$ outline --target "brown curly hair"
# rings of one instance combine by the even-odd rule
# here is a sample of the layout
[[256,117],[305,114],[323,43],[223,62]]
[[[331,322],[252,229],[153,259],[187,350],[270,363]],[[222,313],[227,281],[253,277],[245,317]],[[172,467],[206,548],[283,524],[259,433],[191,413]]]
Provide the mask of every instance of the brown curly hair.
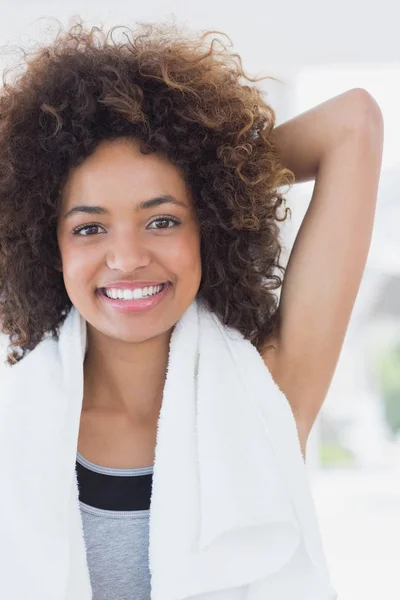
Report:
[[[286,218],[288,210],[278,213],[285,201],[278,188],[293,183],[293,174],[282,166],[271,134],[275,121],[275,113],[265,101],[261,90],[245,81],[255,82],[267,77],[252,78],[244,73],[240,57],[230,50],[231,39],[218,31],[184,35],[176,25],[140,23],[134,29],[114,27],[106,33],[98,26],[87,30],[80,20],[64,31],[61,27],[52,43],[25,54],[24,69],[10,82],[3,78],[3,87],[0,93],[0,322],[10,341],[8,363],[14,364],[35,347],[46,334],[57,336],[61,325],[71,307],[61,273],[53,267],[59,258],[56,231],[62,190],[71,169],[92,154],[101,140],[132,136],[140,140],[142,152],[161,151],[183,171],[192,192],[200,225],[202,274],[198,295],[225,324],[236,328],[259,349],[268,338],[277,323],[277,299],[274,291],[281,286],[284,269],[279,263],[281,248],[278,223]],[[114,39],[117,31],[123,32],[120,40]],[[230,43],[224,43],[217,35],[225,36]]]

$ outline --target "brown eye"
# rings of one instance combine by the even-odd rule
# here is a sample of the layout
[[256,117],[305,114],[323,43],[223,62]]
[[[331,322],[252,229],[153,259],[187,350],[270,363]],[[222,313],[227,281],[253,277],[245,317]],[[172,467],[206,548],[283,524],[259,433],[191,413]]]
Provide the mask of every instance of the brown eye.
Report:
[[81,235],[83,236],[92,235],[97,232],[96,231],[92,231],[100,228],[100,226],[95,224],[85,224],[87,225],[82,225],[74,229],[73,232],[74,235]]
[[[153,220],[149,225],[153,224],[154,223],[164,223],[171,222],[175,224],[173,225],[179,225],[180,223],[177,219],[170,217],[157,217],[159,218]],[[166,228],[165,226],[159,227],[155,227],[155,229],[166,229],[170,228],[167,224]]]

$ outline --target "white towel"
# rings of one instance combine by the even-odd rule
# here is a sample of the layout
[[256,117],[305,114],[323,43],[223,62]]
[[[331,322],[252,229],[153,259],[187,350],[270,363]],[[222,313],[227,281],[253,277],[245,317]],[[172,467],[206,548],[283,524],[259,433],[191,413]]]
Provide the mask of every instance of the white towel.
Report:
[[[331,600],[337,597],[329,579],[294,419],[286,398],[274,382],[256,348],[235,329],[227,327],[196,299],[175,326],[171,337],[168,370],[158,425],[150,515],[149,561],[151,574],[151,600]],[[86,323],[74,306],[61,328],[59,341],[48,336],[16,366],[5,365],[2,356],[0,392],[0,597],[9,600],[92,600],[92,595],[79,502],[75,466],[83,392],[83,366],[86,344]]]

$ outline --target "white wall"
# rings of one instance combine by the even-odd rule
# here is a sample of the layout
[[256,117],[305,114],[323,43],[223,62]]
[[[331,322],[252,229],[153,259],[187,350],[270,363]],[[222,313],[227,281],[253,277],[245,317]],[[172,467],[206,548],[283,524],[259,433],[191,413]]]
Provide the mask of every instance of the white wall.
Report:
[[[25,45],[40,40],[51,40],[57,25],[54,19],[58,19],[65,25],[72,16],[79,15],[90,25],[133,25],[138,21],[159,21],[172,19],[194,31],[210,29],[222,30],[232,38],[234,50],[242,56],[244,67],[250,74],[269,75],[280,78],[282,83],[266,82],[260,85],[268,92],[267,100],[277,111],[278,124],[294,115],[295,109],[293,82],[298,69],[306,65],[391,63],[400,65],[400,42],[398,33],[400,16],[397,0],[381,0],[372,4],[362,0],[336,0],[332,2],[321,0],[286,0],[281,1],[249,0],[149,0],[145,2],[126,0],[0,0],[0,45]],[[9,64],[7,53],[0,50],[0,68]]]
[[250,0],[243,1],[235,0],[147,0],[143,2],[128,0],[14,0],[0,0],[0,43],[13,42],[23,35],[31,33],[36,29],[32,22],[41,17],[57,17],[63,21],[74,14],[80,14],[85,19],[97,24],[101,21],[111,24],[132,24],[137,20],[158,20],[174,15],[178,21],[187,23],[193,29],[220,28],[231,36],[238,52],[242,54],[250,67],[267,71],[306,64],[320,64],[342,62],[391,62],[400,60],[399,21],[398,0],[382,0],[370,3],[364,0],[336,0],[332,2],[321,0],[289,0],[284,1]]

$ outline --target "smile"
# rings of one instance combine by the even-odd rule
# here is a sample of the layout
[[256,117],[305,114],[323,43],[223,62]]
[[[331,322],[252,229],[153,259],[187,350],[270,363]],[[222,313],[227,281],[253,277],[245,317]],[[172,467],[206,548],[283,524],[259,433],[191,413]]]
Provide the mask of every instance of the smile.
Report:
[[107,306],[115,310],[122,312],[137,312],[151,309],[160,303],[167,293],[172,284],[166,283],[155,286],[149,286],[149,288],[124,289],[108,288],[100,288],[97,293]]

